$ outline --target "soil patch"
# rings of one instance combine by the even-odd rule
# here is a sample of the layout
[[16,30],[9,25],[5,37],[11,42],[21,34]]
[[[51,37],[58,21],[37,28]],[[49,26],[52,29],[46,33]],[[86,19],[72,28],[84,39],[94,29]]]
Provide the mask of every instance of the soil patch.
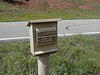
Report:
[[94,9],[92,5],[80,5],[79,8],[87,10],[93,10]]

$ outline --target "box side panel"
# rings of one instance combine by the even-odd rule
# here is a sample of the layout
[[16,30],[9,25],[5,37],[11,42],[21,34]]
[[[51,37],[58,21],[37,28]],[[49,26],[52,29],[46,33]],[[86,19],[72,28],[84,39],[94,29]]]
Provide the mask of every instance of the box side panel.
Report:
[[30,41],[30,46],[32,55],[34,56],[34,39],[33,38],[34,34],[33,29],[33,25],[31,25],[29,29]]

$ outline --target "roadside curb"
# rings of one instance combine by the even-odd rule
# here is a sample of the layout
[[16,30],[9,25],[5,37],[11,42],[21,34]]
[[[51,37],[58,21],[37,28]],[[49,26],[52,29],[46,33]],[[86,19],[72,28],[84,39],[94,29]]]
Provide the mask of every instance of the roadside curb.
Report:
[[[100,32],[88,32],[84,33],[80,33],[68,34],[58,34],[58,37],[61,38],[67,38],[80,34],[86,37],[87,37],[100,38]],[[29,42],[29,37],[16,37],[14,38],[2,38],[0,39],[0,43],[4,43],[16,41],[20,41]]]

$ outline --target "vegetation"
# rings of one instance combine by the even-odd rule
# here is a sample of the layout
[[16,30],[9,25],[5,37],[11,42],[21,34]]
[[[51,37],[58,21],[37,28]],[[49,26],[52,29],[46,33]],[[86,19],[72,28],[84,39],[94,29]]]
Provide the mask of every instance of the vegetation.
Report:
[[42,8],[42,7],[39,9],[30,10],[30,7],[29,9],[21,8],[20,6],[16,6],[12,4],[9,4],[4,2],[0,2],[0,20],[1,22],[8,21],[24,21],[38,19],[55,18],[70,19],[98,19],[100,18],[100,14],[99,11],[100,13],[100,8],[99,6],[95,6],[93,10],[88,10],[76,8],[68,9],[62,9],[64,10],[59,9],[53,10],[50,8]]
[[[62,38],[64,39],[59,38],[58,43],[58,52],[50,56],[50,75],[67,75],[65,74],[72,75],[100,75],[100,39],[89,38],[85,38],[85,37],[79,35],[71,38]],[[32,56],[30,52],[29,43],[21,42],[9,42],[11,43],[6,43],[0,44],[0,75],[31,75],[37,75],[37,58]]]

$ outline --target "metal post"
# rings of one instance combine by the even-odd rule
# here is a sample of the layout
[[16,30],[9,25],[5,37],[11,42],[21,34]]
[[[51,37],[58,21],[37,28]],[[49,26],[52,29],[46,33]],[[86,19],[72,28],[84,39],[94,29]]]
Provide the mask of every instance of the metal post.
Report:
[[49,75],[49,54],[46,54],[38,56],[38,75]]

